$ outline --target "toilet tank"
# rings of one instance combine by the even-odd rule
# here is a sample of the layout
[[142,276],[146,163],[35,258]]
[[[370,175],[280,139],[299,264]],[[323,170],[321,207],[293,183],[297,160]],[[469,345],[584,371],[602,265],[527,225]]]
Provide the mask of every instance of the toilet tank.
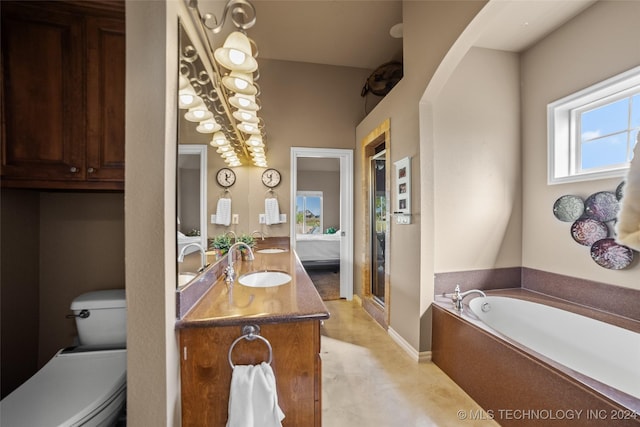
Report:
[[107,290],[95,291],[83,294],[77,297],[72,301],[71,308],[74,314],[78,333],[79,345],[106,348],[126,348],[126,305],[124,289]]

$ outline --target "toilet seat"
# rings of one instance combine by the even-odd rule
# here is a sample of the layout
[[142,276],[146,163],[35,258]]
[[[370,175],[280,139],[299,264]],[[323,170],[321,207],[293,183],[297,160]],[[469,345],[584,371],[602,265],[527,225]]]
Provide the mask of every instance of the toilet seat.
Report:
[[0,425],[10,427],[34,427],[100,425],[99,419],[106,418],[109,414],[100,414],[106,410],[113,412],[118,410],[124,405],[126,386],[126,349],[64,353],[60,351],[42,368],[32,377],[0,402]]

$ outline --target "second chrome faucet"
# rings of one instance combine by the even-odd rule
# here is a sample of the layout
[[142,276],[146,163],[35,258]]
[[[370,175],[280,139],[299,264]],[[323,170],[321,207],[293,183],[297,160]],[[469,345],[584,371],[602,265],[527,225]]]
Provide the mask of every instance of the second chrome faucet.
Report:
[[236,248],[243,246],[249,251],[248,260],[252,261],[254,259],[254,255],[252,250],[250,246],[243,242],[236,242],[229,248],[227,261],[228,265],[225,269],[225,281],[227,284],[227,286],[233,286],[235,279],[235,271],[233,265],[234,261],[233,258],[233,254]]

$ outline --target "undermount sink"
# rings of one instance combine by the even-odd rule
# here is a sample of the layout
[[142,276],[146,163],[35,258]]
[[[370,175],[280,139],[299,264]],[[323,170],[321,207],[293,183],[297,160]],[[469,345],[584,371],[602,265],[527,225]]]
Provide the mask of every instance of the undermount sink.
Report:
[[255,252],[260,253],[267,254],[280,253],[287,252],[287,249],[279,248],[263,248],[265,249],[260,249]]
[[187,284],[197,276],[197,274],[195,273],[185,272],[187,273],[180,273],[178,276],[178,286],[182,286]]
[[253,287],[273,287],[283,285],[291,281],[291,277],[289,274],[279,271],[257,271],[253,272],[247,273],[238,278],[238,282],[244,286]]

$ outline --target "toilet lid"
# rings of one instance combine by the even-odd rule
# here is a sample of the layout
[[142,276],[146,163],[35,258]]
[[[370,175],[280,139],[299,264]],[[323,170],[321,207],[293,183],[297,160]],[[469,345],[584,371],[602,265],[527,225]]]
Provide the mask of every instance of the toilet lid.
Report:
[[59,353],[32,377],[0,402],[0,426],[66,426],[75,425],[102,408],[116,395],[126,387],[126,350],[116,350],[96,351],[77,353]]

